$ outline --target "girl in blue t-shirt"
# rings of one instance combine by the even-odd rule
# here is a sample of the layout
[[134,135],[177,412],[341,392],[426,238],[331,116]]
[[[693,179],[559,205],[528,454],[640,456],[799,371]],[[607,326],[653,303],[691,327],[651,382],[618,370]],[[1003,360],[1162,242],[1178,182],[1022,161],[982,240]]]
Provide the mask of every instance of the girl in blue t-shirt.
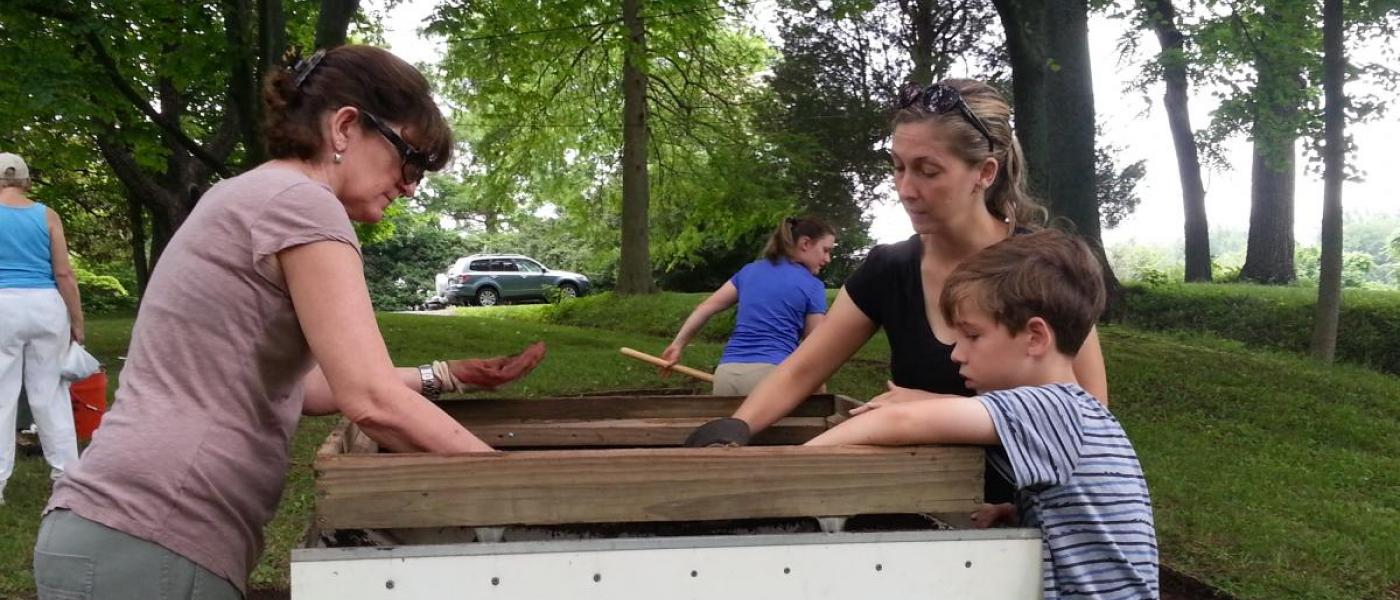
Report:
[[829,261],[835,242],[835,231],[830,224],[815,216],[786,218],[774,231],[763,252],[763,258],[746,265],[718,290],[698,305],[686,320],[672,343],[662,352],[661,357],[673,366],[680,361],[684,348],[712,316],[738,304],[736,324],[716,370],[712,393],[716,395],[746,395],[797,347],[798,342],[812,332],[821,322],[827,310],[824,285],[816,276]]

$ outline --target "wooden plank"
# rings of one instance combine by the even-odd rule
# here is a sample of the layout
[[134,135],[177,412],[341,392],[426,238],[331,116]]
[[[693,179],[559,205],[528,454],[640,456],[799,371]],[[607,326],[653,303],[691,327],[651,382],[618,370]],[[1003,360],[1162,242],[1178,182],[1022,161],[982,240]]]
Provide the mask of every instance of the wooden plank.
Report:
[[839,414],[847,414],[850,410],[863,405],[865,403],[845,395],[834,395],[835,412]]
[[834,413],[826,418],[826,424],[828,428],[833,427],[850,418],[849,411],[864,404],[846,395],[836,395],[834,398]]
[[[681,446],[694,429],[706,422],[709,418],[670,418],[666,419],[619,419],[550,421],[538,420],[496,420],[471,422],[468,426],[473,433],[497,449],[529,447],[580,447],[601,446],[628,447]],[[754,437],[753,445],[801,445],[826,430],[826,420],[821,417],[790,417],[779,421]]]
[[[470,428],[472,422],[483,420],[533,419],[575,420],[673,418],[695,417],[714,418],[731,416],[743,400],[743,396],[612,396],[608,397],[585,397],[522,399],[465,399],[440,401],[439,406]],[[825,417],[834,413],[834,395],[816,395],[805,400],[788,416],[799,417]]]
[[385,528],[707,520],[890,513],[970,512],[980,506],[984,457],[980,447],[919,447],[885,448],[852,446],[831,448],[771,447],[555,451],[436,455],[423,454],[322,456],[317,461],[317,519],[322,528]]

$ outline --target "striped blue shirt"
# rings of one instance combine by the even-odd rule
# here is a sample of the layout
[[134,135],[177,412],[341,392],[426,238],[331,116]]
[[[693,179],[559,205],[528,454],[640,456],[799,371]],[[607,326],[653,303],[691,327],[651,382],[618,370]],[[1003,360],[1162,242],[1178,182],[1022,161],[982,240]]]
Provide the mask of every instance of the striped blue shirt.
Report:
[[1042,572],[1044,599],[1098,598],[1106,600],[1159,598],[1158,553],[1152,509],[1146,482],[1135,452],[1117,419],[1085,390],[1069,383],[991,392],[978,398],[990,413],[1002,445],[989,452],[991,464],[1017,486],[1017,510],[1023,525],[1042,529]]

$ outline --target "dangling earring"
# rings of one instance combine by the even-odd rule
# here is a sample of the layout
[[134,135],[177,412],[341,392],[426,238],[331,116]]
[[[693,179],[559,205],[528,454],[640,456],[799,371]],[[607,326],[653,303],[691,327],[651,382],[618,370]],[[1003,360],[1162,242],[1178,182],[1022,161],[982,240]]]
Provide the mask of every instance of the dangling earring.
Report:
[[341,164],[343,161],[343,156],[340,152],[333,153],[333,162],[336,164]]

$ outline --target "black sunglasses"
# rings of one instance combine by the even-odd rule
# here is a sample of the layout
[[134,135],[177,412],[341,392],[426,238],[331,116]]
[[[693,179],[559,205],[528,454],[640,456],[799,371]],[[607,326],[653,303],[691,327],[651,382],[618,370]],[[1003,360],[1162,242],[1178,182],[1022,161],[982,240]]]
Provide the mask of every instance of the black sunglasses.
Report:
[[987,139],[989,152],[995,150],[991,134],[985,124],[971,109],[956,88],[942,83],[937,83],[926,87],[911,81],[901,91],[899,99],[899,108],[903,109],[915,106],[923,111],[935,114],[943,114],[956,109],[963,117]]
[[414,184],[420,182],[434,157],[417,149],[408,143],[381,120],[367,111],[361,109],[360,113],[366,122],[376,129],[395,147],[401,158],[401,175],[405,184]]

